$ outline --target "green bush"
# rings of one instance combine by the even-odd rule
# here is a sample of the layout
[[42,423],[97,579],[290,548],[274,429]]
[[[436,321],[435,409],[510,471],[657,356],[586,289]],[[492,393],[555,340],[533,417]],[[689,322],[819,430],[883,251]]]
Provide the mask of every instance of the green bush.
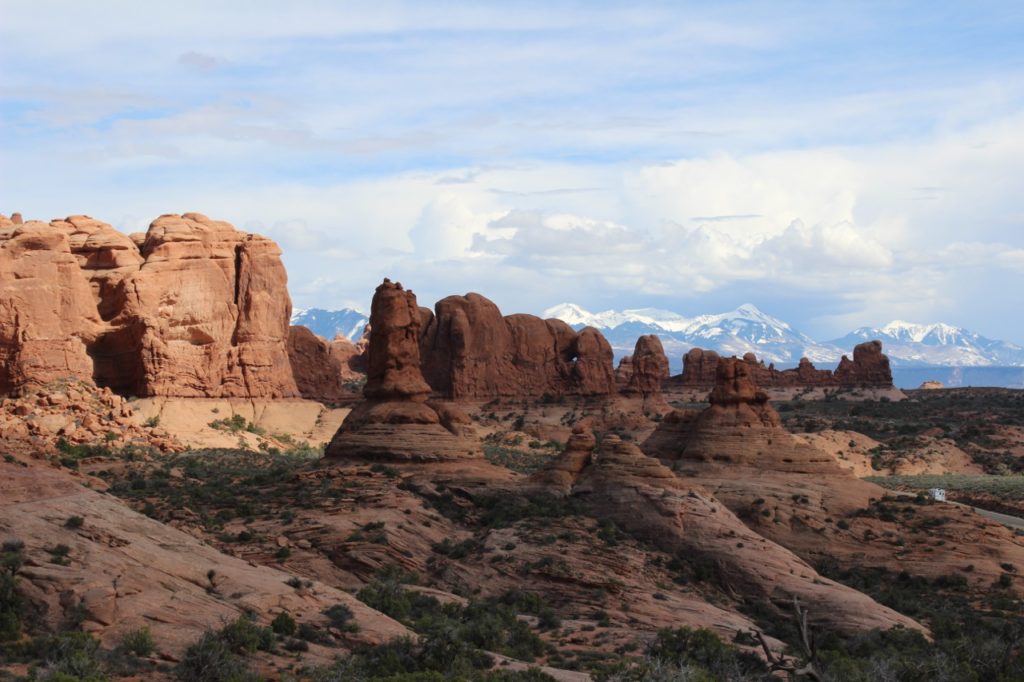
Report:
[[259,626],[247,615],[243,614],[223,627],[216,635],[228,646],[231,651],[237,654],[250,654],[259,650],[272,651],[274,646],[274,632],[271,628]]
[[[358,598],[368,605],[402,622],[415,631],[431,639],[438,651],[464,645],[472,649],[480,649],[498,652],[522,660],[531,661],[544,653],[544,644],[525,622],[517,618],[514,610],[508,606],[497,602],[472,602],[464,607],[454,603],[442,604],[435,598],[404,589],[403,585],[393,578],[385,578],[369,585],[358,593]],[[433,649],[427,647],[427,655],[431,657]],[[431,666],[431,670],[443,669]]]
[[0,568],[12,576],[16,574],[24,564],[25,560],[24,549],[24,542],[17,540],[4,541],[0,549]]
[[252,671],[241,657],[232,651],[230,647],[217,633],[208,631],[202,635],[198,641],[188,647],[175,671],[178,678],[184,682],[256,682],[261,678]]
[[126,651],[139,657],[145,657],[151,655],[155,650],[155,642],[148,626],[145,626],[139,629],[130,631],[122,636],[119,646],[121,650]]
[[327,616],[331,626],[346,632],[357,632],[359,629],[358,624],[354,622],[354,615],[352,609],[343,604],[336,604],[325,609],[323,613]]
[[295,620],[287,612],[283,611],[271,621],[271,628],[274,633],[284,636],[291,636],[296,632],[297,626]]
[[99,642],[90,634],[82,632],[65,632],[46,639],[45,643],[41,642],[35,643],[38,649],[46,652],[45,659],[51,673],[68,676],[72,679],[84,682],[101,682],[106,679],[102,671],[101,666]]
[[726,671],[741,670],[745,674],[767,672],[763,662],[755,655],[742,652],[736,648],[721,641],[719,637],[710,630],[683,627],[673,630],[661,630],[647,651],[650,657],[678,665],[695,665],[707,670],[714,675],[723,675]]
[[18,582],[15,575],[3,572],[0,576],[0,642],[17,640],[21,634],[25,616],[26,604],[24,599],[18,591]]

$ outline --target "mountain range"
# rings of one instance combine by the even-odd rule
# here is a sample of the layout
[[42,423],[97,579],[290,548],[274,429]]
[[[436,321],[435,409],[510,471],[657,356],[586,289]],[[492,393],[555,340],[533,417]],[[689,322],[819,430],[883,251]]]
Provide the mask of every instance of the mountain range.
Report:
[[[877,328],[863,326],[837,339],[816,341],[784,321],[767,314],[749,303],[728,312],[687,317],[669,310],[646,308],[592,312],[572,303],[563,303],[544,310],[542,317],[561,319],[576,329],[591,325],[600,330],[610,342],[617,358],[631,353],[637,337],[644,334],[657,334],[662,341],[674,372],[681,371],[681,356],[692,347],[711,349],[732,356],[754,351],[758,358],[780,367],[795,366],[803,356],[822,367],[834,365],[843,354],[850,354],[855,344],[874,339],[881,340],[895,370],[934,367],[984,368],[989,367],[1024,367],[1024,347],[1008,342],[990,339],[969,330],[943,323],[918,324],[896,320]],[[294,310],[291,324],[302,324],[328,340],[339,334],[358,341],[368,320],[365,314],[350,308],[331,310],[309,308]]]
[[854,346],[866,340],[880,339],[894,367],[1024,367],[1024,348],[1009,342],[989,339],[971,331],[944,323],[922,324],[894,321],[880,328],[862,327],[842,337],[825,341],[815,341],[783,321],[766,314],[750,303],[729,312],[688,318],[675,312],[650,308],[592,313],[575,304],[565,303],[547,309],[543,316],[561,319],[575,328],[593,326],[601,330],[618,354],[629,354],[639,334],[658,334],[672,362],[693,346],[712,349],[722,353],[740,355],[751,351],[767,363],[773,362],[780,367],[795,365],[802,356],[816,363],[833,364],[844,354],[850,354]]
[[361,336],[369,318],[360,311],[350,308],[345,308],[338,310],[327,310],[318,308],[294,309],[291,318],[291,324],[305,326],[316,334],[328,340],[332,339],[339,334],[353,341],[357,341]]

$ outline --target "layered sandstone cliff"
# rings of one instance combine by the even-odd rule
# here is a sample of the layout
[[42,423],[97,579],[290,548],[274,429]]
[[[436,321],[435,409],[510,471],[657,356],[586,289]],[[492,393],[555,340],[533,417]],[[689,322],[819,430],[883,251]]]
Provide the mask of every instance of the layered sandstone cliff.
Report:
[[327,458],[405,461],[447,461],[481,456],[479,441],[475,438],[471,422],[467,415],[450,405],[428,402],[431,389],[421,371],[420,346],[421,315],[413,291],[407,291],[399,284],[386,279],[377,289],[372,300],[370,322],[373,330],[367,350],[367,379],[363,392],[365,399],[348,416],[326,449]]
[[288,362],[288,323],[291,307],[279,248],[273,241],[196,213],[159,216],[144,234],[124,235],[104,223],[82,215],[61,220],[17,222],[0,216],[0,394],[17,394],[29,387],[68,377],[136,396],[287,397],[299,395]]
[[[882,344],[878,340],[861,343],[854,348],[852,361],[844,354],[835,371],[818,369],[806,358],[801,358],[797,367],[783,370],[776,369],[773,363],[767,366],[752,353],[746,353],[743,358],[755,383],[762,388],[807,387],[892,388],[893,382],[889,359],[882,351]],[[693,348],[683,356],[683,371],[678,380],[682,385],[692,387],[711,387],[715,382],[716,368],[723,358],[715,351]]]
[[423,332],[421,340],[423,374],[435,392],[453,399],[484,399],[498,397],[539,397],[545,395],[573,395],[588,396],[607,395],[616,391],[612,347],[596,329],[586,328],[578,332],[560,320],[547,320],[524,314],[504,316],[493,302],[478,294],[471,293],[464,296],[450,296],[438,302],[434,311],[421,309]]

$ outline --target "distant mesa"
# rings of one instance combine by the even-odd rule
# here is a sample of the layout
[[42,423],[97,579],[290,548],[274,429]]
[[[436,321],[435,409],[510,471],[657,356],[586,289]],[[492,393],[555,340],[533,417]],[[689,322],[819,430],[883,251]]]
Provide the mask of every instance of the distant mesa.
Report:
[[[767,366],[752,353],[745,354],[741,361],[755,384],[762,388],[810,387],[872,388],[891,388],[894,383],[888,357],[882,351],[882,343],[876,340],[860,343],[854,348],[852,361],[844,354],[835,370],[819,370],[806,358],[802,358],[796,368],[779,370],[772,364]],[[704,388],[714,385],[719,365],[724,361],[715,351],[693,348],[683,358],[683,371],[676,381],[683,386]]]
[[401,284],[386,279],[376,289],[371,308],[370,324],[372,328],[367,350],[367,379],[363,392],[365,399],[348,416],[325,450],[326,458],[404,462],[451,461],[482,457],[479,440],[468,416],[452,405],[428,401],[432,389],[423,376],[420,359],[421,310],[412,291],[405,290]]

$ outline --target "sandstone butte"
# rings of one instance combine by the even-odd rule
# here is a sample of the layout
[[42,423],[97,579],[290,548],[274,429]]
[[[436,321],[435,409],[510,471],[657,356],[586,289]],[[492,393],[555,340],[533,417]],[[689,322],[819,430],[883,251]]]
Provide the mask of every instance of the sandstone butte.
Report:
[[440,395],[455,400],[475,400],[505,397],[537,398],[547,395],[607,396],[614,393],[616,383],[611,345],[596,329],[588,327],[576,332],[565,322],[523,314],[504,316],[495,304],[479,294],[470,293],[463,296],[451,296],[438,301],[434,311],[421,307],[422,333],[420,341],[423,375],[433,390]]
[[[844,354],[835,370],[819,370],[806,358],[801,358],[798,367],[779,371],[773,364],[766,366],[752,353],[744,354],[742,361],[748,365],[750,373],[758,386],[764,388],[805,387],[890,388],[893,382],[889,359],[882,351],[882,343],[876,340],[858,344],[853,350],[853,361]],[[696,387],[712,387],[715,382],[716,369],[722,358],[716,351],[693,348],[683,356],[683,371],[677,382],[685,386]]]
[[457,460],[483,457],[469,416],[452,405],[430,401],[431,387],[426,381],[421,370],[421,314],[413,292],[386,279],[375,291],[371,306],[370,324],[372,329],[367,349],[367,379],[363,392],[365,399],[347,417],[325,450],[328,459],[358,459],[420,462]]
[[301,395],[290,368],[289,349],[296,354],[300,378],[313,397],[330,398],[337,392],[338,377],[310,387],[313,369],[302,359],[316,357],[326,343],[288,329],[291,307],[280,249],[274,242],[196,213],[160,215],[146,232],[124,235],[105,223],[86,216],[73,216],[47,223],[0,217],[0,395],[18,394],[32,386],[72,378],[134,396],[237,397],[283,398]]

